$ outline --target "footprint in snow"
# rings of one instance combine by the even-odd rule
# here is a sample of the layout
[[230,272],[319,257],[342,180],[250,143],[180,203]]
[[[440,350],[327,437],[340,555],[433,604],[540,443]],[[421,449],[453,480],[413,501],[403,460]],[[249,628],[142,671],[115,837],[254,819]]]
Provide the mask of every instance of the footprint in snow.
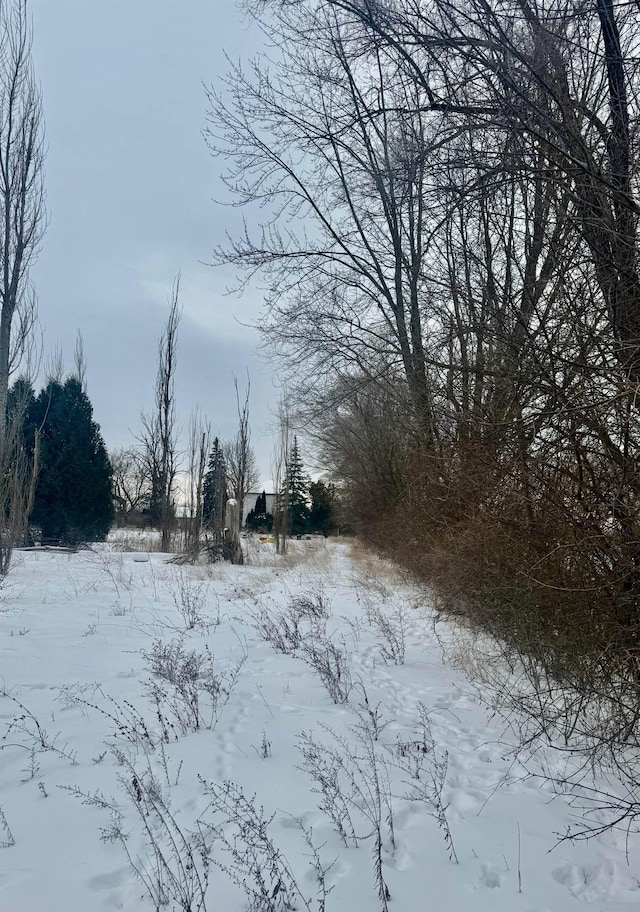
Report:
[[496,867],[490,864],[482,864],[480,881],[481,885],[491,889],[498,889],[502,884],[502,876]]
[[449,801],[449,805],[459,816],[462,819],[471,814],[475,814],[481,805],[484,798],[483,794],[479,792],[475,794],[464,790],[454,790],[451,794]]
[[110,890],[116,887],[122,886],[130,880],[131,875],[129,866],[125,866],[108,873],[98,875],[91,878],[88,883],[90,887],[95,890]]
[[552,873],[553,878],[559,883],[565,886],[575,897],[584,902],[623,901],[637,903],[639,899],[639,892],[640,888],[637,880],[629,876],[611,859],[604,859],[597,863],[585,867],[567,863],[555,869]]

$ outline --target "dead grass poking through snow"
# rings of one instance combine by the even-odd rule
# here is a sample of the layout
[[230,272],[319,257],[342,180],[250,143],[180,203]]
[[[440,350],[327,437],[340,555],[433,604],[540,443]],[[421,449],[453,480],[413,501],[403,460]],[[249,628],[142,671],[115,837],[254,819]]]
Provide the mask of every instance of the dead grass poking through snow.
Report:
[[243,551],[246,565],[254,567],[276,568],[286,571],[291,571],[302,567],[322,572],[330,569],[332,559],[330,547],[324,538],[313,538],[309,540],[288,540],[286,554],[277,554],[273,543],[261,543],[257,537],[250,537],[243,540]]
[[356,591],[367,592],[376,597],[384,600],[389,598],[400,589],[412,585],[413,581],[407,571],[390,561],[377,555],[377,554],[356,538],[349,542],[349,555],[353,568],[352,578]]

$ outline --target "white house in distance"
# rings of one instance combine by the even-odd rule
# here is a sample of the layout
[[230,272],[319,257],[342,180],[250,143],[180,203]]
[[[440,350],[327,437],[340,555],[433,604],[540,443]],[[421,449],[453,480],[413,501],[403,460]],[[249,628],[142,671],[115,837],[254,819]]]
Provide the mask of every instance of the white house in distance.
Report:
[[[250,492],[245,495],[241,525],[243,528],[246,524],[247,516],[251,510],[255,509],[257,500],[264,493],[260,491],[258,492]],[[275,493],[265,493],[266,507],[267,513],[273,513],[275,498]]]

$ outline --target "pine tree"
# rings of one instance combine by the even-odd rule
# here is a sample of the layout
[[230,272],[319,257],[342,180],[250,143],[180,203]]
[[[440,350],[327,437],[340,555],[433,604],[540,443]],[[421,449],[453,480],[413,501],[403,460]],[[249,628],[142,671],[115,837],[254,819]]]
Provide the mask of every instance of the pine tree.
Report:
[[264,491],[257,497],[255,507],[247,514],[246,526],[248,530],[256,531],[271,532],[273,525],[273,515],[267,511],[266,498],[266,492]]
[[84,541],[104,540],[113,522],[112,475],[111,467],[99,426],[93,420],[93,408],[77,377],[70,377],[63,383],[52,380],[32,404],[26,421],[25,438],[28,446],[33,437],[33,428],[41,428],[40,465],[31,522],[41,527],[43,538],[74,544]]
[[228,494],[228,486],[226,468],[222,445],[217,437],[214,440],[203,482],[203,526],[212,532],[216,538],[221,540],[224,527],[225,510]]
[[314,531],[322,532],[326,537],[335,529],[334,509],[335,492],[332,485],[328,486],[321,481],[318,481],[311,484],[309,488],[309,493],[311,497],[311,504],[309,520],[309,528]]
[[309,482],[305,472],[296,437],[294,436],[289,459],[287,463],[283,494],[288,505],[289,527],[291,535],[302,534],[308,530],[309,514],[308,500]]

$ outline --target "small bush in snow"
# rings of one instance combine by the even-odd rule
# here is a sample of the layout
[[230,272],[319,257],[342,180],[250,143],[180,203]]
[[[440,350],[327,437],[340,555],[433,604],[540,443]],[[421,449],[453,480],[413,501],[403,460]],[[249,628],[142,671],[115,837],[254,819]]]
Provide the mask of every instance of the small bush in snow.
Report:
[[326,884],[327,868],[323,866],[311,838],[311,833],[300,824],[308,847],[317,885],[317,905],[303,893],[286,858],[274,844],[268,830],[275,816],[266,816],[263,808],[256,806],[254,798],[246,796],[240,787],[228,780],[220,784],[208,782],[200,777],[210,803],[200,820],[202,831],[212,838],[223,853],[214,855],[214,864],[244,891],[248,901],[247,912],[288,912],[298,910],[325,912],[326,898],[330,891]]
[[[347,739],[326,726],[322,728],[330,738],[330,743],[316,741],[310,734],[302,733],[299,746],[303,757],[303,768],[315,782],[315,791],[322,796],[319,808],[328,816],[345,845],[357,845],[364,840],[373,839],[373,877],[382,912],[388,912],[388,903],[391,897],[384,875],[383,856],[386,846],[393,855],[396,849],[391,788],[387,764],[376,749],[375,739],[369,725],[359,724],[351,728],[355,741]],[[358,833],[358,827],[365,828]]]
[[192,629],[206,624],[205,611],[209,587],[208,581],[195,579],[189,571],[179,567],[175,572],[172,579],[167,581],[166,585],[176,608],[183,620],[186,629]]
[[229,670],[219,671],[215,666],[214,658],[207,645],[202,653],[185,648],[184,642],[182,638],[166,643],[159,640],[154,641],[151,651],[145,656],[150,670],[156,680],[149,682],[148,689],[162,733],[163,740],[167,742],[191,731],[197,731],[202,728],[214,729],[220,714],[230,697],[243,664],[243,658]]
[[[92,793],[84,792],[77,787],[61,787],[85,804],[110,813],[109,823],[101,829],[101,840],[106,843],[117,843],[123,848],[132,870],[142,884],[157,912],[169,907],[187,912],[206,912],[205,894],[207,889],[210,864],[209,849],[200,830],[189,832],[179,825],[170,807],[169,800],[151,769],[147,758],[147,768],[138,770],[128,755],[118,749],[113,749],[113,756],[123,771],[117,777],[127,800],[127,805],[119,805],[113,799],[109,800],[99,791]],[[132,811],[138,823],[138,834],[141,830],[144,849],[134,853],[129,846],[130,831],[127,817]]]
[[352,678],[347,653],[326,636],[315,636],[317,637],[304,640],[301,646],[301,654],[303,659],[316,670],[334,703],[341,704],[348,702],[349,697],[352,687]]
[[385,662],[397,665],[403,665],[405,660],[406,638],[410,628],[410,616],[405,603],[399,602],[392,607],[377,603],[370,603],[367,608],[367,615],[370,623],[375,629],[379,638],[379,648]]

